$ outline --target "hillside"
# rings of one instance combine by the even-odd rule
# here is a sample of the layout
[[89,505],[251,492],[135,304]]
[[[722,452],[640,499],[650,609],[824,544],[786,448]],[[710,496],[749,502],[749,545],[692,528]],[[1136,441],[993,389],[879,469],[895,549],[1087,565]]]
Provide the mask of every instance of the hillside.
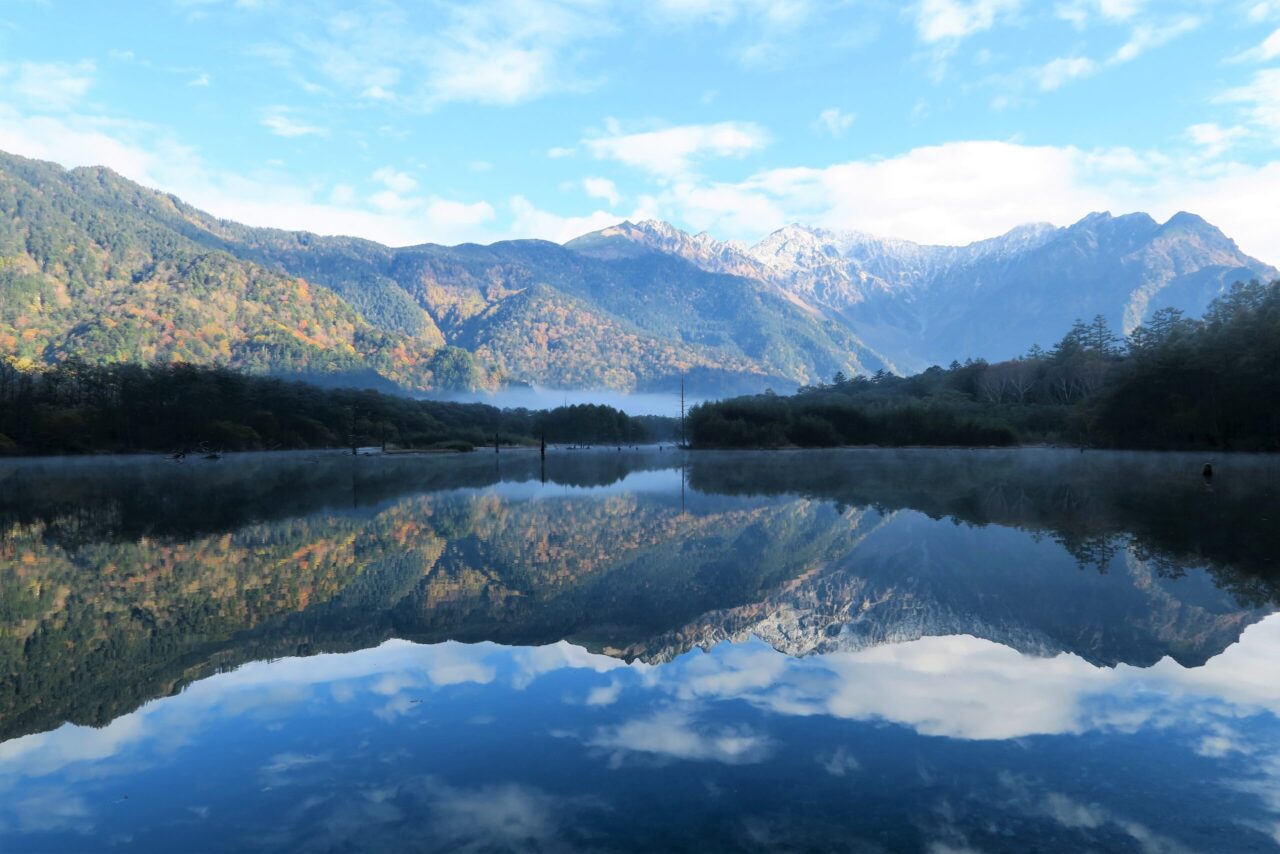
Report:
[[1179,214],[1162,225],[1145,214],[1094,214],[1067,228],[1032,224],[964,247],[934,246],[791,225],[752,246],[690,234],[662,222],[623,223],[560,245],[532,239],[486,245],[388,247],[366,240],[251,227],[215,218],[169,195],[139,186],[104,168],[74,169],[0,154],[0,353],[23,363],[52,364],[73,357],[93,363],[185,361],[302,377],[335,374],[362,385],[376,374],[409,389],[466,389],[523,381],[552,387],[673,392],[684,374],[690,393],[708,396],[792,389],[843,373],[906,372],[967,357],[1008,358],[1054,341],[1075,318],[1102,315],[1125,332],[1170,305],[1196,316],[1233,281],[1277,276],[1275,270],[1243,254],[1222,232],[1193,214]]
[[[842,326],[758,279],[712,272],[662,252],[617,259],[590,258],[545,241],[512,241],[486,246],[422,246],[394,249],[364,240],[252,228],[221,220],[100,168],[69,170],[0,154],[2,231],[0,345],[7,354],[36,363],[51,363],[72,355],[92,362],[185,360],[262,371],[295,373],[373,370],[409,388],[457,388],[514,380],[563,387],[607,387],[624,390],[674,389],[685,372],[694,391],[753,390],[791,386],[842,371],[875,370],[884,364]],[[465,349],[462,370],[441,371],[443,361],[454,367]]]
[[[220,364],[254,371],[333,372],[368,370],[409,385],[429,385],[428,359],[443,343],[438,331],[425,329],[418,335],[394,335],[369,323],[338,295],[298,277],[274,271],[193,240],[163,220],[166,198],[131,184],[103,169],[66,170],[50,165],[2,155],[0,167],[0,352],[30,363],[51,363],[72,356],[95,362],[186,362]],[[180,216],[171,203],[168,216]]]

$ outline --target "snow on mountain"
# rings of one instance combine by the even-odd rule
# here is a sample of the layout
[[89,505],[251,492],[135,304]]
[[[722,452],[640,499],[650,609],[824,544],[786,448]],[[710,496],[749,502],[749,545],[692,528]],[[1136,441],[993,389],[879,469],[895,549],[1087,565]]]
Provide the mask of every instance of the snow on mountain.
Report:
[[1278,276],[1277,270],[1244,254],[1221,231],[1194,214],[1179,213],[1162,224],[1143,212],[1118,216],[1099,211],[1067,227],[1032,222],[999,236],[962,246],[930,245],[850,231],[834,231],[791,223],[750,246],[721,242],[706,234],[690,235],[664,222],[625,223],[570,242],[567,247],[586,254],[614,256],[644,251],[674,254],[708,270],[750,277],[772,284],[798,304],[839,321],[888,362],[909,370],[966,357],[1009,358],[1036,344],[1052,345],[1076,319],[1102,314],[1116,329],[1127,333],[1162,306],[1174,306],[1196,316],[1234,281]]

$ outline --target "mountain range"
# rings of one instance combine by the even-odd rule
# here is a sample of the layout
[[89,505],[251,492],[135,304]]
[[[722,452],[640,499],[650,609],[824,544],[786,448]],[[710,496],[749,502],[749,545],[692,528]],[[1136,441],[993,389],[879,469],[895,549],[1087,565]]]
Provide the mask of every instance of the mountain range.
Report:
[[339,375],[364,383],[375,375],[412,390],[476,388],[519,382],[562,388],[608,388],[626,391],[672,391],[683,373],[692,392],[710,395],[793,387],[830,378],[834,373],[907,372],[968,357],[1005,359],[1058,340],[1074,320],[1101,314],[1125,332],[1165,305],[1197,314],[1232,281],[1278,276],[1276,269],[1246,255],[1221,231],[1193,214],[1179,213],[1163,224],[1144,214],[1093,214],[1066,228],[1034,223],[965,247],[933,246],[789,224],[752,246],[687,233],[661,221],[625,222],[561,244],[535,240],[393,248],[366,240],[245,226],[203,213],[173,196],[140,186],[102,167],[72,169],[0,153],[0,354],[33,364],[73,357],[94,361],[190,361],[295,375]]

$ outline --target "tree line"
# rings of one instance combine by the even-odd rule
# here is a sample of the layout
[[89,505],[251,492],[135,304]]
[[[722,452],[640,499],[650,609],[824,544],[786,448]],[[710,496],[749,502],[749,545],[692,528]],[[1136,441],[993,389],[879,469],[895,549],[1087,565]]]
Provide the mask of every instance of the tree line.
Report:
[[1202,319],[1189,318],[1176,308],[1163,308],[1124,338],[1114,332],[1102,316],[1076,323],[1051,350],[1034,347],[1020,358],[994,363],[973,359],[903,377],[881,371],[872,376],[835,376],[832,382],[803,387],[792,397],[762,394],[695,406],[688,422],[695,447],[815,447],[847,445],[1010,445],[1027,442],[1069,443],[1102,447],[1280,451],[1280,281],[1265,284],[1255,281],[1236,284],[1210,305]]
[[674,419],[634,417],[608,406],[583,404],[549,410],[503,409],[483,404],[421,400],[372,390],[319,387],[310,383],[240,373],[226,368],[176,364],[144,366],[133,364],[93,365],[71,359],[49,368],[20,369],[11,361],[0,360],[0,455],[146,451],[172,452],[344,448],[378,445],[417,449],[448,448],[463,450],[479,445],[536,443],[544,438],[551,443],[629,444],[666,439],[677,431]]

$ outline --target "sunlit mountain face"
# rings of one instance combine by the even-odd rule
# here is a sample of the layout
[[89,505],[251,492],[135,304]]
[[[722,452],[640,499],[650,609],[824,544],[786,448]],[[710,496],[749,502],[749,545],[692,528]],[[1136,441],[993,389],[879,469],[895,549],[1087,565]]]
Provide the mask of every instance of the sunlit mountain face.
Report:
[[1045,850],[1272,851],[1280,823],[1280,624],[1276,612],[1280,461],[1241,455],[1219,460],[1206,480],[1201,457],[1044,451],[862,451],[685,454],[668,449],[361,458],[330,454],[243,455],[212,464],[122,459],[4,463],[0,476],[0,849],[17,851],[798,850],[1024,851],[1033,839]]

